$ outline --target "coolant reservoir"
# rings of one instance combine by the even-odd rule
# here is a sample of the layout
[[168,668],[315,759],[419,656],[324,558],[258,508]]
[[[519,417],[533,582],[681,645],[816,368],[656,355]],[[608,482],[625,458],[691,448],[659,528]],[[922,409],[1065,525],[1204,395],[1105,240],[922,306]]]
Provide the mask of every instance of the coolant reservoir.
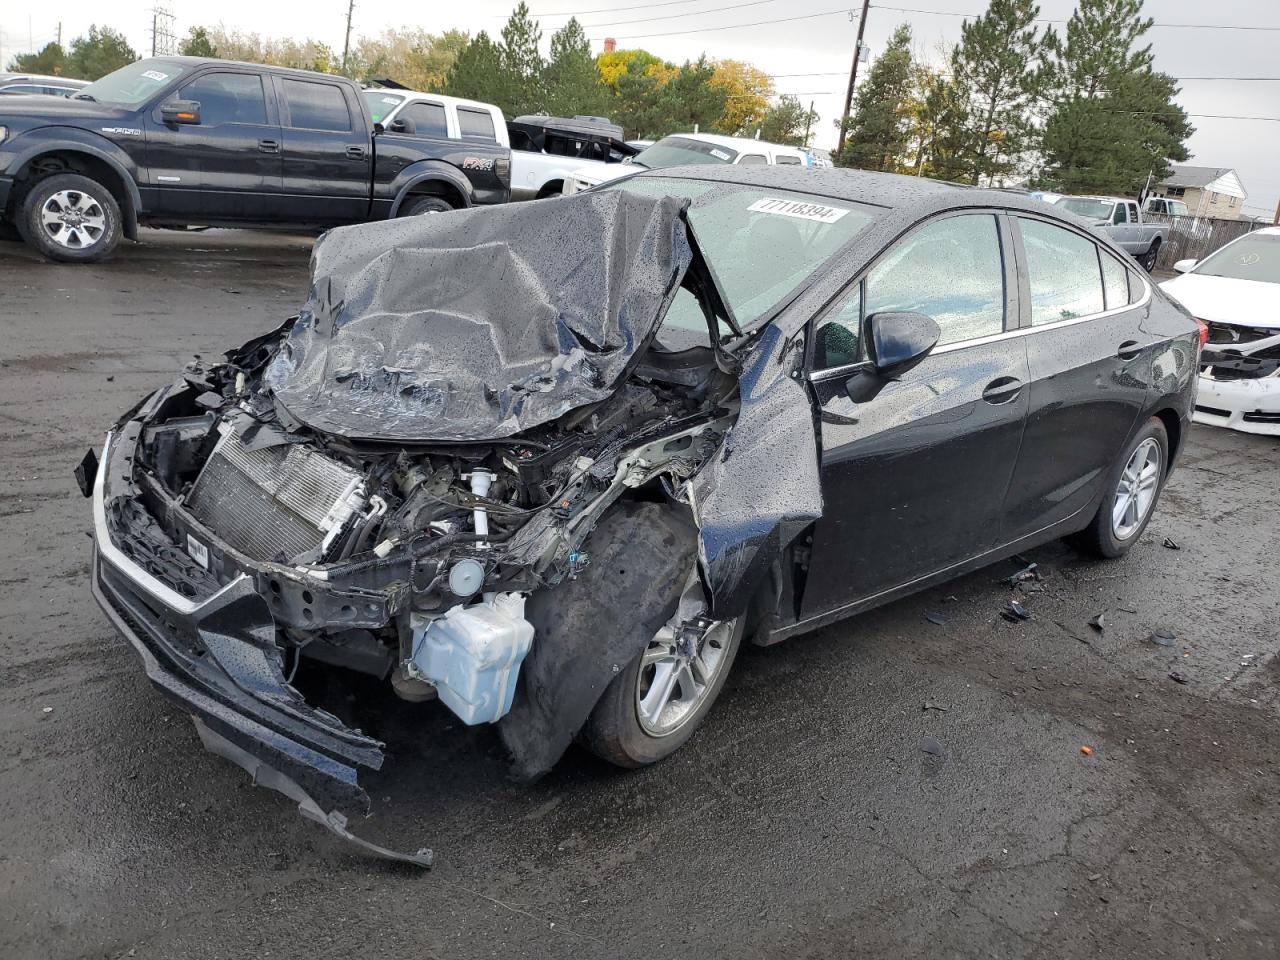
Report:
[[481,603],[455,606],[441,617],[430,619],[416,615],[412,617],[413,649],[412,664],[422,677],[436,686],[441,700],[466,723],[471,725],[497,721],[510,710],[520,666],[532,643],[535,628],[524,617],[524,596],[517,593],[501,593],[488,596]]

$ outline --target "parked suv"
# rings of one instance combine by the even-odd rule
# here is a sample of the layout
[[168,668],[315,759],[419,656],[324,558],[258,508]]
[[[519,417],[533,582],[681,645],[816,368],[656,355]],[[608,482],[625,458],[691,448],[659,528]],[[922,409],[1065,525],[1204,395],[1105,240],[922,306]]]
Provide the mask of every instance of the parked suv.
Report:
[[375,129],[357,85],[343,77],[215,59],[168,57],[140,60],[80,89],[72,98],[18,97],[0,99],[0,213],[32,246],[51,259],[78,262],[98,260],[113,251],[121,236],[136,239],[138,224],[164,226],[204,225],[325,227],[506,201],[510,191],[510,151],[497,143],[403,136]]

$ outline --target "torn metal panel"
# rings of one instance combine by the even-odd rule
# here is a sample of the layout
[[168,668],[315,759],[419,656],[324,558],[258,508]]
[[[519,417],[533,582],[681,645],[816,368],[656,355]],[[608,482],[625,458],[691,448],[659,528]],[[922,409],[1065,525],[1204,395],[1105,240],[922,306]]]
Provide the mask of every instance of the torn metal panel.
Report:
[[712,614],[721,620],[742,614],[770,567],[803,530],[821,516],[823,505],[813,407],[807,387],[794,376],[802,353],[795,339],[786,339],[776,326],[767,327],[745,361],[739,380],[741,405],[736,423],[727,434],[719,450],[692,480],[692,496],[699,528],[698,559],[710,597]]
[[548,422],[570,410],[608,397],[647,346],[689,266],[691,256],[680,199],[648,198],[617,191],[566,198],[553,204],[517,205],[482,212],[420,217],[332,230],[315,244],[310,298],[267,370],[264,380],[291,417],[315,429],[344,437],[388,441],[493,440]]

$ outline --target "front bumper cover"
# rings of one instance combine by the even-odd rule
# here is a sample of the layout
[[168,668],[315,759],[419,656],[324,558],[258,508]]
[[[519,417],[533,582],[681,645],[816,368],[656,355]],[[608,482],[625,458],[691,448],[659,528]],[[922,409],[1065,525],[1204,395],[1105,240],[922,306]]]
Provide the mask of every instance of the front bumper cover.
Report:
[[1240,379],[1216,379],[1205,372],[1199,376],[1198,390],[1193,418],[1195,422],[1234,429],[1243,432],[1280,437],[1280,376]]
[[[142,565],[153,565],[156,553],[115,543],[107,519],[111,501],[128,496],[132,486],[130,457],[122,451],[130,447],[135,420],[121,429],[117,445],[109,434],[92,488],[95,537],[92,590],[104,612],[140,655],[150,680],[163,692],[192,713],[204,746],[244,768],[256,783],[275,789],[297,802],[301,813],[376,856],[422,866],[431,865],[431,850],[402,854],[357,838],[347,829],[348,813],[367,814],[370,800],[357,781],[358,768],[378,769],[383,761],[382,743],[344,726],[333,716],[310,706],[283,679],[270,608],[243,573],[212,593],[192,595],[190,588],[180,593]],[[172,544],[154,544],[157,553],[175,549]]]

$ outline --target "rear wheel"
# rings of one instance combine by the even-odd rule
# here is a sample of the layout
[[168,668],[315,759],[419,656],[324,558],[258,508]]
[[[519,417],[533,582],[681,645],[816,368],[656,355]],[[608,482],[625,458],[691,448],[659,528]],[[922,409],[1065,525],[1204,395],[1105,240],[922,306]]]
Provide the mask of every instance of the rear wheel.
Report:
[[103,185],[85,176],[70,173],[51,176],[37,182],[26,195],[18,222],[18,228],[24,240],[47,258],[67,262],[94,262],[110,254],[118,244],[121,234],[121,214],[115,198]]
[[1124,555],[1140,537],[1153,513],[1161,491],[1169,458],[1169,446],[1166,428],[1160,418],[1152,417],[1130,442],[1121,457],[1108,476],[1108,491],[1089,527],[1080,533],[1076,539],[1078,546],[1102,558],[1116,558]]
[[1158,257],[1161,244],[1161,239],[1158,237],[1153,240],[1151,245],[1140,261],[1145,270],[1149,273],[1154,270]]
[[721,622],[708,617],[701,580],[692,570],[674,616],[658,630],[646,649],[631,661],[609,684],[583,729],[581,739],[592,752],[618,766],[634,768],[651,764],[670,756],[690,738],[718,697],[740,646],[743,624],[741,618]]
[[456,208],[446,199],[436,196],[418,196],[408,198],[400,212],[400,216],[404,217],[447,212],[452,212]]

